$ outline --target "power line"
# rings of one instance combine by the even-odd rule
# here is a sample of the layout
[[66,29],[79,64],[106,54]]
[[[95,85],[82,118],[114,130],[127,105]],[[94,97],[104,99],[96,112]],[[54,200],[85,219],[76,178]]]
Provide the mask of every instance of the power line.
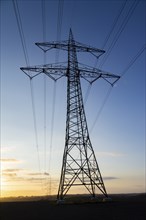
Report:
[[[47,95],[46,92],[46,76],[44,73],[44,79],[43,77],[44,81],[44,172],[46,172],[46,115],[47,117],[46,112],[46,98],[47,100],[46,95]],[[43,40],[45,43],[46,39],[46,12],[45,8],[46,8],[45,0],[42,0],[41,4],[42,8],[42,22],[43,36]],[[46,63],[46,53],[44,50],[44,66]]]
[[[48,172],[47,171],[46,163],[47,157],[46,152],[47,154],[47,144],[46,139],[47,135],[46,131],[47,132],[46,128],[47,128],[47,110],[47,91],[47,87],[46,83],[47,77],[45,73],[44,76],[44,173]],[[52,128],[51,129],[50,151],[49,154],[49,166],[48,170],[49,176],[49,178],[47,174],[45,179],[46,181],[46,194],[52,195],[51,194],[51,187],[52,183],[51,174],[51,165],[50,167],[51,161],[52,148],[53,130],[53,123],[55,122],[52,122],[51,125]],[[44,0],[42,0],[42,18],[43,36],[43,42],[46,42],[46,9],[46,1]],[[44,51],[44,66],[46,63],[46,51]],[[49,192],[48,189],[48,183],[49,185]],[[55,117],[53,116],[52,116],[53,118]],[[54,121],[54,119],[52,120]],[[52,111],[53,113],[53,110]]]
[[50,139],[50,145],[49,160],[49,172],[50,176],[49,193],[51,196],[51,165],[52,149],[53,141],[54,127],[54,123],[55,109],[56,94],[56,81],[54,81],[53,96],[53,101],[52,110],[51,125],[51,129],[50,136],[51,134]]
[[47,127],[46,123],[47,113],[46,115],[47,111],[47,102],[46,104],[47,98],[47,94],[46,90],[47,90],[46,81],[46,77],[45,73],[43,77],[44,81],[43,79],[44,83],[44,172],[46,172],[46,135],[47,137],[46,133],[46,129]]
[[[100,67],[104,64],[115,44],[119,38],[126,25],[127,24],[135,9],[139,2],[140,1],[135,1],[129,10],[126,17],[123,22],[119,29],[119,30],[108,50],[107,56],[104,57],[104,59],[100,65]],[[124,70],[121,75],[121,77],[125,75],[125,74],[138,58],[144,51],[146,47],[146,45],[144,45],[138,52],[130,62]],[[112,88],[111,86],[106,96],[100,109],[90,130],[91,133],[94,128],[104,107],[109,97],[112,90]],[[118,16],[114,22],[112,28],[103,45],[103,47],[105,46],[111,34],[112,33],[115,26],[123,10],[124,9],[127,2],[127,0],[126,0],[120,11],[120,12]]]
[[100,116],[107,101],[111,93],[113,87],[111,85],[106,95],[102,105],[101,106],[98,112],[97,113],[97,114],[92,126],[91,125],[90,134],[92,132]]
[[[54,81],[53,96],[52,110],[51,127],[51,133],[50,144],[49,161],[49,175],[50,173],[49,180],[49,193],[51,196],[51,187],[52,183],[51,176],[51,165],[52,149],[53,142],[54,126],[55,109],[56,97],[56,81]],[[63,14],[64,0],[59,0],[58,3],[58,9],[57,26],[57,41],[61,40],[61,34],[62,22]],[[55,59],[56,64],[59,60],[59,50],[56,50]]]
[[114,21],[110,31],[105,39],[104,43],[103,44],[102,49],[105,48],[106,45],[110,37],[113,32],[114,29],[117,24],[120,17],[126,5],[127,1],[127,0],[122,4],[122,7],[121,7],[119,12]]
[[101,62],[99,66],[99,68],[103,66],[103,65],[106,61],[112,50],[118,40],[120,36],[127,24],[133,13],[139,2],[138,0],[134,1],[127,14],[120,27],[117,33],[116,34],[116,35],[108,49],[106,54]]
[[[63,12],[64,4],[64,0],[58,0],[58,9],[57,24],[57,41],[60,41],[61,39],[61,34],[62,24]],[[56,64],[59,60],[59,50],[56,50],[55,59]]]
[[17,0],[12,0],[15,14],[16,19],[19,33],[21,41],[22,46],[25,59],[27,67],[28,65],[29,67],[29,60],[27,50],[25,38],[22,25],[21,18],[18,5]]
[[92,84],[90,83],[89,83],[85,96],[84,101],[84,105],[85,105],[88,99],[91,89]]
[[[18,28],[21,41],[23,51],[25,60],[27,66],[29,66],[29,60],[26,44],[25,37],[22,24],[20,13],[18,5],[17,0],[12,0],[14,9],[14,11],[17,23]],[[40,172],[41,173],[40,163],[40,159],[38,145],[38,136],[37,131],[36,118],[35,111],[34,98],[32,82],[31,77],[30,79],[30,88],[31,94],[32,110],[33,114],[34,126],[35,139],[37,152],[38,158],[38,164]]]
[[43,34],[43,40],[45,43],[46,39],[46,9],[45,11],[46,6],[45,2],[47,1],[43,0],[42,1],[42,20]]
[[[51,124],[51,133],[50,144],[49,161],[49,181],[49,194],[51,194],[51,166],[52,148],[53,143],[54,125],[55,110],[56,94],[56,81],[54,82],[53,95],[52,113]],[[58,3],[58,8],[57,25],[57,40],[58,42],[61,38],[61,34],[62,22],[63,14],[64,0],[59,0]],[[43,18],[42,20],[44,21],[43,23],[43,27],[44,29],[46,24],[45,22],[45,5],[44,0],[43,0],[42,5],[42,10]],[[56,64],[59,60],[59,50],[56,50],[55,59]],[[46,76],[44,76],[44,95],[45,93],[46,91]],[[44,121],[46,121],[46,115],[45,117],[46,111],[45,109],[44,112]],[[44,96],[44,102],[46,102],[46,96],[45,94]],[[44,109],[46,108],[46,104],[44,104]],[[46,124],[45,126],[45,133],[46,133]],[[45,36],[45,34],[47,32],[43,32]],[[45,38],[44,36],[44,40],[45,42]],[[45,138],[46,138],[46,134],[45,134]],[[46,152],[46,148],[45,146],[45,150]],[[46,155],[45,156],[46,158]]]
[[143,46],[138,52],[132,59],[128,65],[126,67],[121,74],[121,77],[123,77],[129,69],[136,61],[142,54],[146,48],[146,44],[143,45]]
[[[105,40],[101,48],[102,48],[103,50],[106,45],[114,30],[117,24],[122,13],[123,12],[127,2],[127,0],[125,0],[125,1],[122,5],[119,11],[119,12],[115,18],[115,19],[107,36],[105,39]],[[88,99],[89,93],[90,92],[89,88],[88,88],[85,98],[85,104],[87,100]],[[97,58],[95,62],[94,68],[96,68],[97,64],[99,60]]]
[[63,12],[64,4],[64,0],[59,0],[58,5],[58,12],[57,27],[57,41],[59,41],[61,37],[61,32],[62,24]]
[[72,1],[73,4],[71,12],[71,17],[70,21],[71,19],[70,24],[71,29],[73,26],[75,15],[76,9],[75,11],[77,1]]
[[[126,74],[129,69],[136,61],[142,54],[145,50],[146,48],[146,44],[144,44],[138,52],[132,59],[126,67],[121,74],[121,78],[122,77]],[[101,107],[98,112],[96,116],[95,120],[90,130],[90,134],[92,132],[101,114],[101,112],[102,112],[105,105],[108,100],[111,93],[113,87],[110,87],[104,100],[102,105],[101,106]]]
[[37,125],[36,120],[35,103],[34,105],[34,92],[32,79],[30,79],[30,83],[31,95],[32,109],[33,116],[34,128],[35,139],[37,151],[38,157],[38,161],[40,173],[41,173],[40,158],[39,154],[38,139]]

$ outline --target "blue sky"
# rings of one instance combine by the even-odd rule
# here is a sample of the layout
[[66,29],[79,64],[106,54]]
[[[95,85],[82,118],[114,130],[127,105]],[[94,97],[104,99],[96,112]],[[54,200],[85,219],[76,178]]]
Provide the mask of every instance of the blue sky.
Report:
[[[60,80],[55,84],[56,92],[52,144],[51,141],[51,125],[54,94],[53,92],[54,82],[46,77],[46,98],[47,102],[46,107],[46,152],[44,145],[44,77],[40,76],[34,78],[33,83],[37,128],[40,165],[40,168],[38,164],[38,154],[35,141],[32,107],[31,103],[30,82],[28,77],[19,69],[26,66],[25,59],[14,11],[13,2],[9,0],[1,2],[1,164],[2,184],[3,187],[2,196],[15,195],[27,195],[46,194],[49,187],[48,175],[40,174],[45,172],[51,174],[52,180],[52,194],[57,193],[58,182],[60,174],[64,145],[65,133],[66,107],[66,78]],[[112,89],[112,90],[96,122],[96,119],[110,87],[105,81],[99,80],[92,85],[85,107],[90,136],[92,143],[102,175],[105,179],[105,185],[109,193],[130,192],[141,192],[145,191],[145,50]],[[137,2],[135,9],[125,24],[121,32],[106,61],[101,65],[106,54],[100,57],[96,67],[101,66],[101,69],[121,76],[123,72],[144,45],[146,37],[145,34],[146,21],[145,1],[127,1],[123,10],[104,48],[102,48],[107,37],[125,1],[100,1],[96,0],[88,1],[75,1],[67,0],[61,3],[63,10],[59,9],[59,1],[48,1],[45,2],[46,22],[46,41],[63,40],[68,40],[69,29],[72,28],[75,40],[107,51],[112,43],[134,2]],[[25,1],[17,0],[29,59],[31,66],[45,63],[43,53],[34,43],[43,41],[42,10],[42,2],[39,0],[33,0]],[[96,61],[94,57],[87,55],[81,54],[77,56],[82,62],[91,66],[95,65]],[[46,56],[46,63],[51,63],[55,62],[55,51],[49,51]],[[67,54],[59,52],[59,61],[67,61]],[[88,86],[87,82],[82,81],[83,96],[85,96]],[[52,149],[51,158],[51,165],[49,167],[50,149]],[[58,10],[63,16],[58,17]],[[60,30],[57,27],[61,23]]]

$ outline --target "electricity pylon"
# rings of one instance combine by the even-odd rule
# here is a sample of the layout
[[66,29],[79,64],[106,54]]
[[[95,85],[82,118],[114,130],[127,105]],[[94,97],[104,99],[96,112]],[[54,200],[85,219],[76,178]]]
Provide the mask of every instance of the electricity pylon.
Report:
[[103,71],[99,69],[79,64],[77,58],[77,52],[88,52],[95,56],[99,58],[105,51],[89,46],[85,45],[74,40],[71,28],[69,34],[69,38],[67,41],[55,42],[50,42],[36,43],[37,46],[41,48],[45,52],[54,48],[64,50],[68,52],[68,61],[67,66],[60,64],[50,64],[38,66],[30,67],[22,67],[21,70],[31,79],[40,74],[43,73],[55,81],[64,76],[67,77],[67,105],[66,128],[65,145],[62,166],[60,181],[58,191],[57,199],[62,200],[72,186],[85,186],[88,191],[94,198],[96,194],[95,192],[96,188],[106,197],[108,197],[101,173],[98,165],[92,145],[90,140],[85,113],[84,107],[81,87],[80,78],[84,78],[86,80],[91,84],[100,78],[104,79],[112,85],[120,78],[119,76]]

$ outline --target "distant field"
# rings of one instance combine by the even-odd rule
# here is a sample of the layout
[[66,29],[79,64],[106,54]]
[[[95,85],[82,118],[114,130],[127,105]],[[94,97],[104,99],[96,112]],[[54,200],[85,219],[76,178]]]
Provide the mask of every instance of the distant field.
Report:
[[[69,196],[66,200],[66,204],[57,205],[55,201],[52,196],[52,200],[47,200],[45,196],[45,198],[35,197],[35,201],[29,201],[1,202],[0,207],[0,213],[1,220],[18,220],[16,219],[23,220],[42,220],[53,219],[51,220],[58,219],[88,219],[90,220],[95,219],[125,220],[142,220],[146,219],[146,194],[123,194],[121,195],[111,195],[112,201],[108,202],[103,202],[95,200],[90,200],[89,197],[83,196],[82,197],[78,196]],[[31,196],[30,200],[33,198]],[[26,199],[29,200],[29,198]]]

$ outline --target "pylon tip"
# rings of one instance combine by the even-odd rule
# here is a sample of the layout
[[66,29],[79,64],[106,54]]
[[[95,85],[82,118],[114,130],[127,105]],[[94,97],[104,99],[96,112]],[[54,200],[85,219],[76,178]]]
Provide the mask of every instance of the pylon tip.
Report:
[[69,34],[69,39],[72,39],[73,37],[72,29],[70,27]]

